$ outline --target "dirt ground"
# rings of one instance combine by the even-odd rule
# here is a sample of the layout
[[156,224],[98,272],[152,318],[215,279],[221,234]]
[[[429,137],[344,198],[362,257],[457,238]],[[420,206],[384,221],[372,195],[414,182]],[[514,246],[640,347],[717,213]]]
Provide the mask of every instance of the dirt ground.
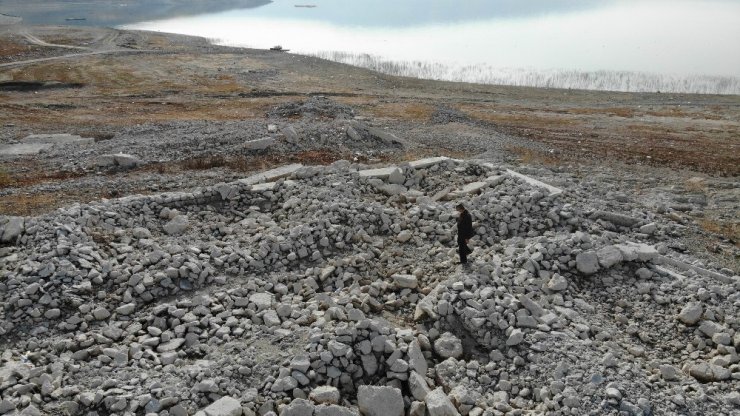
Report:
[[[33,133],[72,133],[102,141],[117,140],[121,131],[131,127],[200,121],[224,123],[254,120],[268,122],[268,113],[277,107],[321,96],[351,107],[360,119],[371,120],[377,126],[406,133],[412,147],[384,158],[409,158],[421,153],[472,156],[488,150],[504,153],[504,158],[523,165],[553,167],[573,166],[608,167],[625,171],[639,168],[647,177],[656,175],[682,186],[692,177],[710,178],[704,182],[705,192],[735,192],[740,171],[740,96],[727,96],[601,92],[480,85],[398,78],[340,64],[288,53],[212,46],[203,39],[153,33],[97,29],[0,25],[0,144],[13,143]],[[111,193],[106,185],[154,172],[166,176],[219,168],[235,176],[252,168],[292,160],[323,164],[349,155],[329,146],[308,152],[247,158],[192,159],[184,152],[181,160],[149,165],[129,171],[104,173],[109,178],[77,189],[55,190],[53,185],[101,175],[94,170],[69,170],[53,163],[41,163],[33,157],[4,158],[0,167],[0,214],[38,214],[73,202],[148,190],[142,185]],[[738,242],[738,219],[731,200],[717,216],[703,219],[707,228]],[[507,137],[502,147],[463,146],[460,137]],[[169,188],[195,186],[181,181]],[[445,136],[426,141],[430,134]]]

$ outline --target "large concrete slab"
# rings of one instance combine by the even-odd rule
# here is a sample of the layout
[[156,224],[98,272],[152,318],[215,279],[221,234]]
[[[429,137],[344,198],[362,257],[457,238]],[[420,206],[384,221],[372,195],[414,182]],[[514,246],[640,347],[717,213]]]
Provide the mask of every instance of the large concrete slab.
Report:
[[390,167],[374,169],[370,169],[359,171],[360,177],[368,178],[372,178],[387,179],[397,168],[395,165]]
[[657,255],[652,261],[656,264],[669,265],[681,271],[692,271],[700,275],[710,278],[712,278],[722,283],[729,284],[736,283],[740,283],[740,279],[736,276],[727,276],[723,274],[702,268],[691,264],[662,255]]
[[240,180],[238,182],[245,184],[252,185],[260,183],[275,181],[279,179],[287,177],[303,167],[303,164],[291,164],[263,172],[262,172]]
[[455,191],[448,194],[445,198],[450,200],[461,197],[466,195],[478,193],[490,185],[489,182],[479,181],[480,182],[475,182],[464,185],[463,187]]
[[40,135],[30,135],[22,139],[21,143],[0,146],[0,156],[10,156],[31,155],[38,154],[55,146],[84,145],[91,145],[96,141],[92,138],[84,138],[80,136],[68,134],[42,134]]
[[263,150],[268,148],[272,146],[276,143],[275,139],[269,137],[267,138],[259,139],[245,142],[242,147],[246,150]]
[[551,196],[562,194],[563,190],[530,177],[514,171],[507,168],[507,173],[512,176],[517,177],[522,179],[531,185],[536,187],[543,188],[547,190]]
[[[252,186],[251,191],[256,192],[261,192],[270,190],[274,190],[278,182],[268,182],[266,183],[256,184]],[[285,180],[282,184],[286,187],[292,186],[296,184],[296,182],[291,180]]]
[[409,162],[410,166],[415,169],[422,169],[450,160],[450,158],[446,157],[434,157],[432,158],[427,158]]

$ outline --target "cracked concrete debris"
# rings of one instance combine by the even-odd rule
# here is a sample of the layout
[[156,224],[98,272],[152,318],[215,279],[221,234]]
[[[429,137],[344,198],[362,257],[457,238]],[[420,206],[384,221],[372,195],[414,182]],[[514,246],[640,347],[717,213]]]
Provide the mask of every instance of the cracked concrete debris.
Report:
[[[631,221],[620,226],[587,205],[565,185],[558,192],[496,166],[437,157],[386,168],[341,161],[325,167],[291,166],[189,192],[138,196],[70,206],[39,217],[0,219],[4,246],[0,247],[0,414],[317,415],[390,415],[617,414],[730,414],[737,411],[740,367],[739,277],[726,271],[698,272],[669,247],[673,223],[638,209],[620,214]],[[472,266],[464,269],[456,264],[455,204],[465,203],[474,219]],[[454,201],[434,196],[457,189]]]

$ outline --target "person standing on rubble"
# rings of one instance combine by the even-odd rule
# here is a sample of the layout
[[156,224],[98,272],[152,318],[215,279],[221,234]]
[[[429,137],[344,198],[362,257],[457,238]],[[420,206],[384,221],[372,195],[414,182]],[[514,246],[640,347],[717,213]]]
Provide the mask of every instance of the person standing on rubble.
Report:
[[463,204],[459,204],[455,207],[459,214],[457,221],[458,232],[457,239],[459,252],[460,262],[463,266],[467,265],[467,257],[472,251],[467,245],[469,241],[474,235],[472,221],[472,217]]

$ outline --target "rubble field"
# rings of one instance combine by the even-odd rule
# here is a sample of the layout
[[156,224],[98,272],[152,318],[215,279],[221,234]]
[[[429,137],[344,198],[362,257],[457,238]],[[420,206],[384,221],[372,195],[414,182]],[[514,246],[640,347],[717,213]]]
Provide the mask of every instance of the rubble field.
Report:
[[[652,93],[640,94],[491,86],[400,78],[291,53],[214,46],[202,38],[101,28],[38,27],[0,21],[0,415],[171,416],[740,415],[740,244],[737,136],[739,97]],[[455,204],[466,204],[476,227],[470,267],[457,265]]]
[[[555,414],[560,415],[738,414],[740,410],[740,278],[735,270],[709,265],[677,249],[674,241],[687,230],[669,217],[631,201],[593,191],[571,180],[552,181],[544,169],[514,169],[486,161],[437,157],[377,167],[341,159],[327,166],[287,165],[242,178],[180,192],[156,193],[74,204],[37,217],[4,217],[0,222],[0,415],[143,415],[418,416]],[[457,265],[455,205],[461,201],[471,212],[476,230],[470,267]]]

